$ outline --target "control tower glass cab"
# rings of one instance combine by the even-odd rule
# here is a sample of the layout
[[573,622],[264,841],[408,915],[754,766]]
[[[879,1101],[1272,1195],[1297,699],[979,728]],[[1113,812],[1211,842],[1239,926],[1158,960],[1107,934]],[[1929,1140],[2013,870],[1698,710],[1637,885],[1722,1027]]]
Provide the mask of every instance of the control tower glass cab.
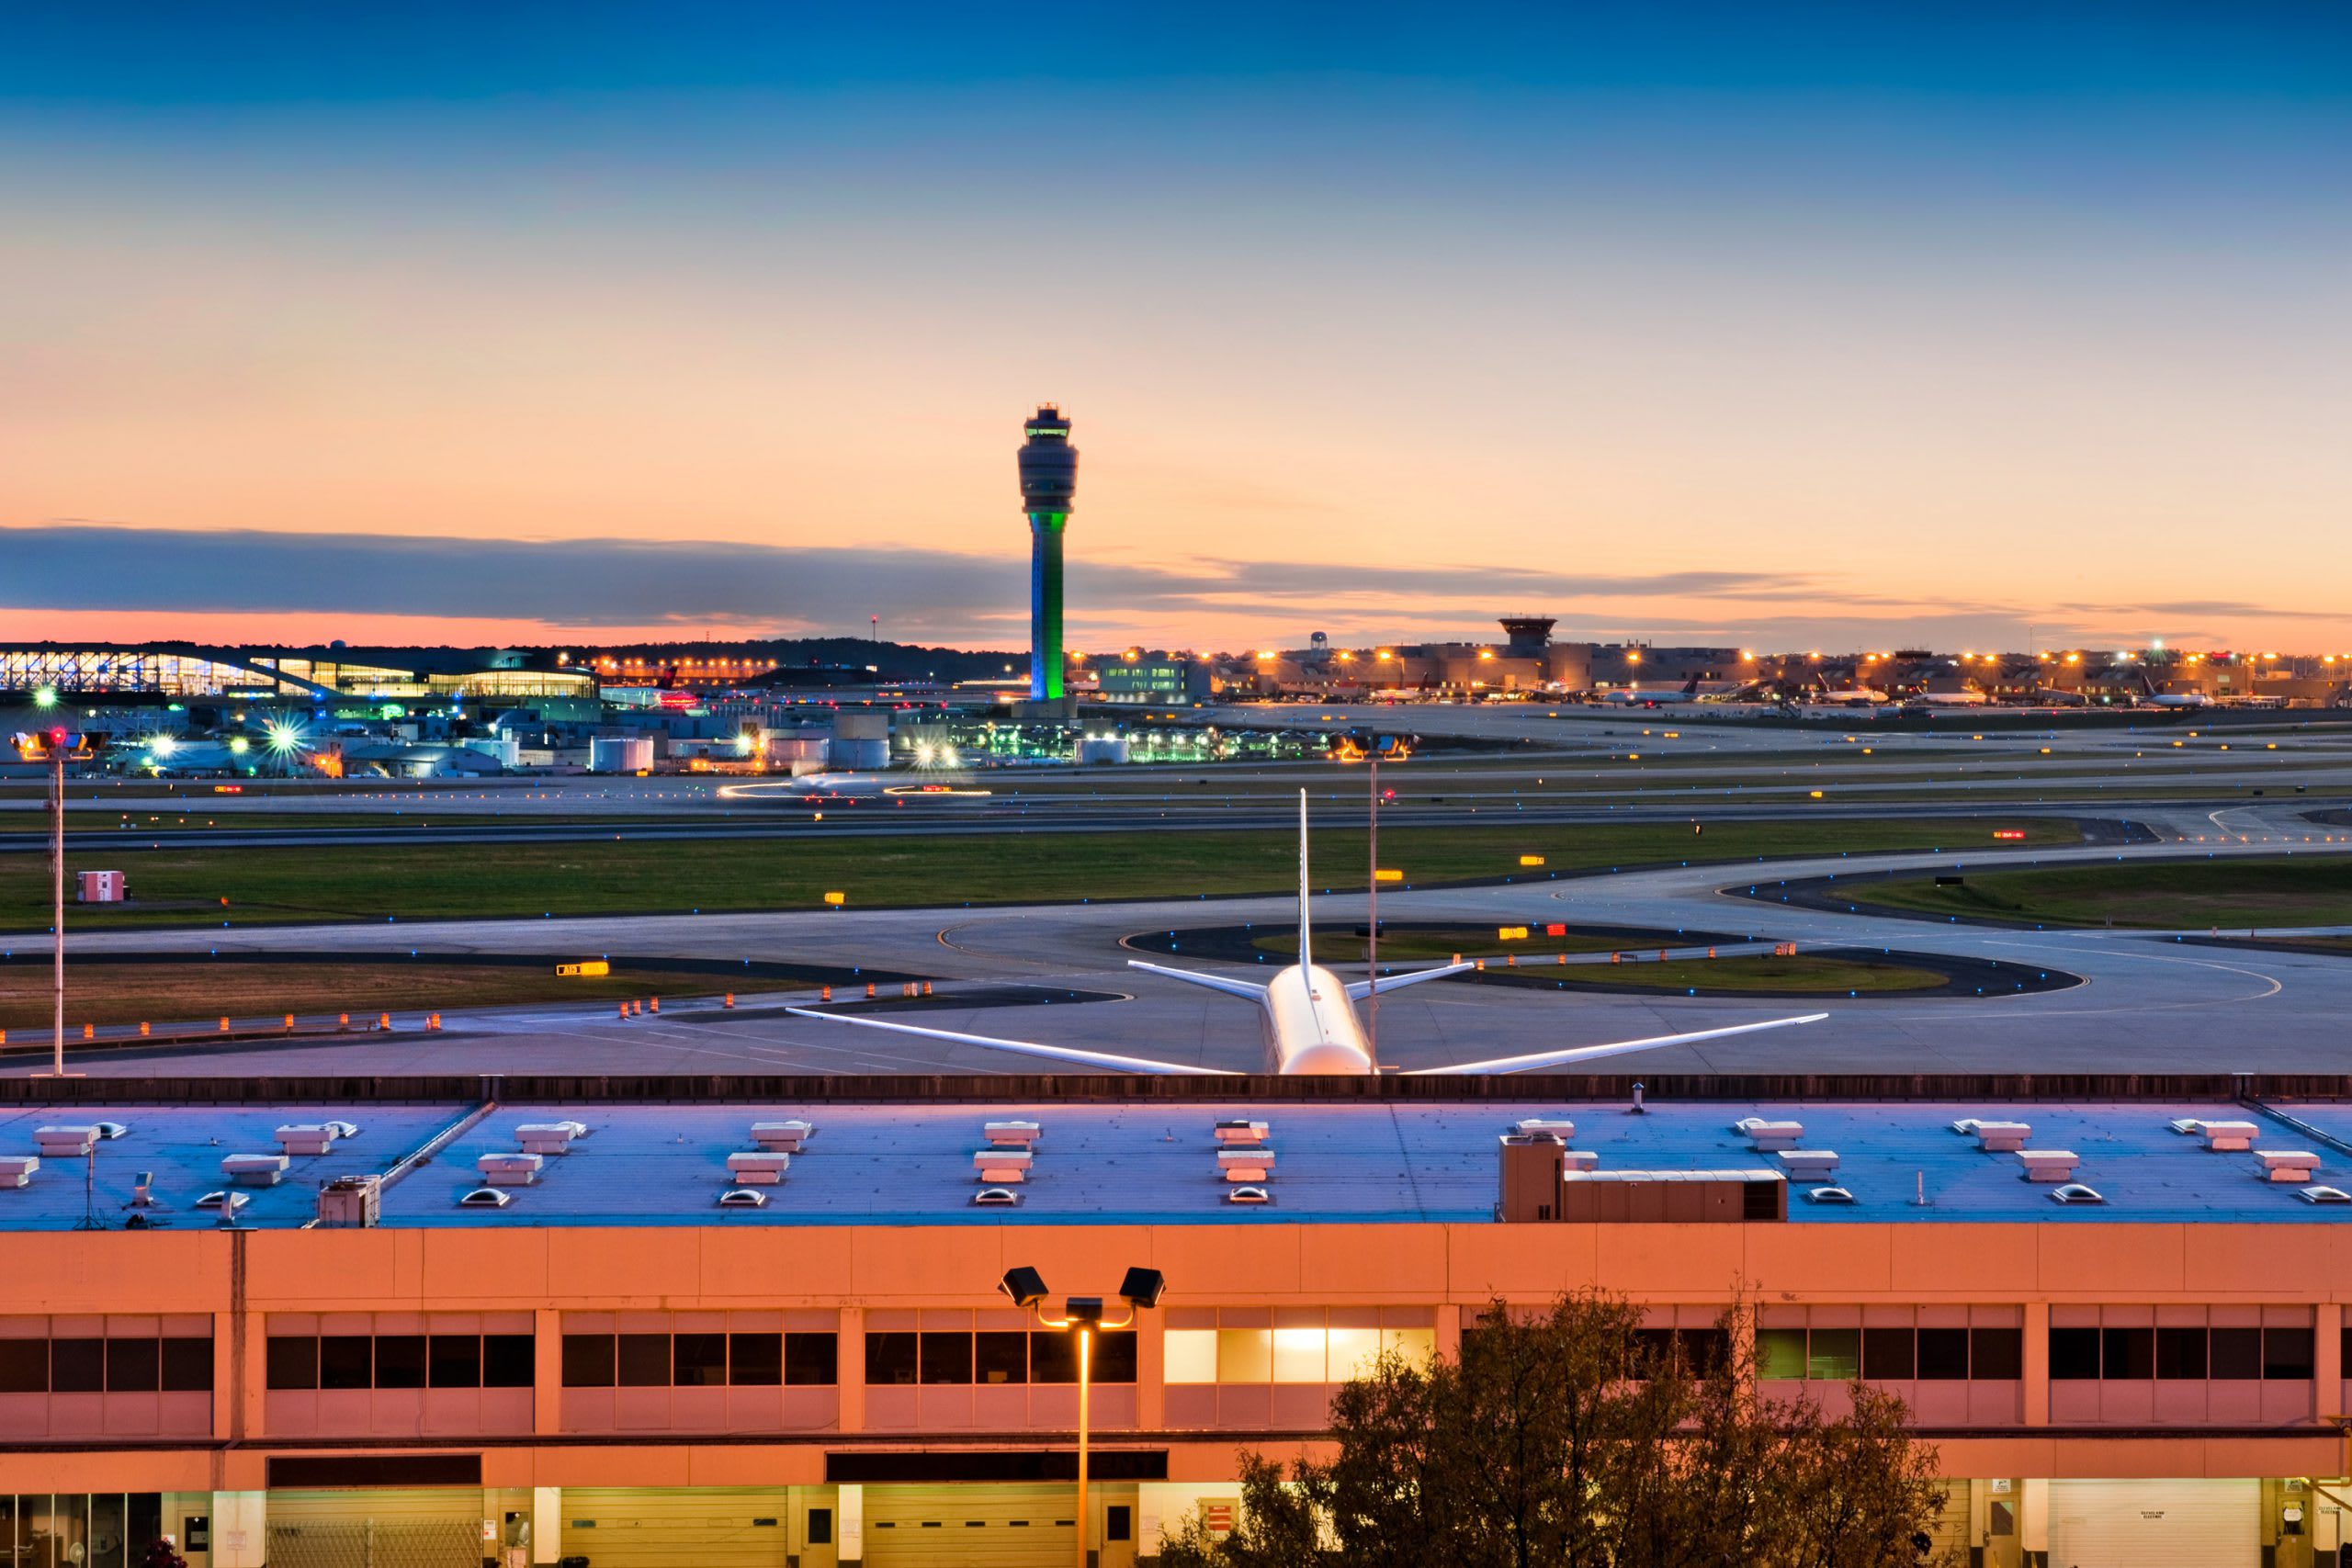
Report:
[[1059,701],[1064,695],[1063,536],[1074,499],[1079,452],[1070,445],[1070,423],[1054,405],[1044,405],[1024,424],[1025,442],[1017,455],[1023,502],[1032,530],[1032,701]]

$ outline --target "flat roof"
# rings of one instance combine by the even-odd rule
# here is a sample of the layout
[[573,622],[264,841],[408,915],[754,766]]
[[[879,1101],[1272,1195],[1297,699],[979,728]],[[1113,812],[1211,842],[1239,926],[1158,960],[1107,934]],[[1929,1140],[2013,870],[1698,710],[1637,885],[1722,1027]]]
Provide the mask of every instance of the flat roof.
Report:
[[[1260,1224],[1291,1223],[1492,1223],[1499,1135],[1522,1116],[1574,1120],[1573,1147],[1597,1153],[1600,1170],[1779,1170],[1731,1124],[1745,1116],[1803,1123],[1802,1148],[1837,1152],[1836,1174],[1792,1180],[1791,1223],[2322,1223],[2352,1220],[2352,1209],[2308,1204],[2293,1185],[2265,1181],[2251,1153],[2216,1153],[2168,1126],[2175,1118],[2256,1122],[2256,1147],[2305,1149],[2319,1156],[2318,1182],[2352,1189],[2352,1107],[2294,1107],[2284,1114],[2228,1100],[2096,1103],[1713,1101],[1648,1106],[1546,1100],[1323,1104],[1289,1101],[627,1103],[587,1100],[500,1104],[384,1190],[380,1223],[389,1227],[571,1225]],[[0,1189],[0,1232],[123,1225],[136,1172],[152,1171],[160,1201],[149,1221],[185,1230],[216,1223],[194,1201],[224,1186],[224,1156],[277,1152],[276,1126],[345,1118],[362,1130],[326,1156],[292,1157],[278,1186],[250,1190],[241,1223],[263,1228],[297,1227],[314,1217],[317,1189],[338,1175],[385,1171],[476,1112],[473,1101],[288,1105],[19,1104],[0,1109],[0,1156],[33,1153],[36,1126],[121,1122],[126,1134],[99,1144],[86,1205],[83,1161],[47,1158],[27,1189]],[[458,1196],[480,1184],[478,1156],[517,1152],[516,1126],[570,1119],[592,1129],[503,1209],[459,1208]],[[761,1209],[720,1209],[728,1154],[752,1151],[752,1122],[798,1117],[818,1130]],[[2075,1179],[2102,1193],[2104,1205],[2060,1205],[2048,1184],[2024,1181],[2017,1156],[1984,1152],[1949,1123],[1968,1117],[2030,1123],[2030,1147],[2075,1151]],[[1216,1165],[1214,1122],[1240,1117],[1269,1122],[1275,1163],[1265,1206],[1235,1205]],[[1017,1206],[976,1206],[984,1122],[1034,1120],[1043,1128]],[[1824,1183],[1850,1190],[1852,1205],[1813,1205],[1801,1193]]]

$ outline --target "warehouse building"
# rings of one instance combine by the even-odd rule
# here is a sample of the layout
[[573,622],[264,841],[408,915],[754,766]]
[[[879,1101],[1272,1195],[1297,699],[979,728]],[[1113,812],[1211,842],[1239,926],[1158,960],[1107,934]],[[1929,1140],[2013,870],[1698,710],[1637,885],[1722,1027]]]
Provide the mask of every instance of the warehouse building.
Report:
[[[1164,1523],[1237,1506],[1236,1454],[1313,1450],[1333,1388],[1378,1350],[1443,1356],[1483,1307],[1597,1283],[1630,1295],[1656,1332],[1709,1333],[1735,1286],[1750,1305],[1764,1393],[1840,1402],[1855,1377],[1900,1391],[1951,1482],[1939,1537],[1977,1563],[2306,1568],[2338,1561],[2351,1236],[2352,1111],[2337,1079],[2071,1082],[2069,1100],[2037,1099],[2030,1079],[1913,1085],[1817,1080],[1769,1099],[1736,1080],[1652,1080],[1645,1103],[1619,1079],[1126,1080],[1068,1077],[696,1081],[374,1079],[0,1084],[0,1539],[19,1563],[129,1568],[154,1532],[174,1533],[199,1568],[488,1562],[649,1568],[1069,1562],[1083,1541],[1102,1568],[1149,1562]],[[1091,1356],[1091,1491],[1081,1512],[1073,1489],[1080,1391],[1072,1337],[996,1291],[1017,1268],[1037,1269],[1052,1295],[1116,1295],[1128,1268],[1158,1271],[1166,1290]]]

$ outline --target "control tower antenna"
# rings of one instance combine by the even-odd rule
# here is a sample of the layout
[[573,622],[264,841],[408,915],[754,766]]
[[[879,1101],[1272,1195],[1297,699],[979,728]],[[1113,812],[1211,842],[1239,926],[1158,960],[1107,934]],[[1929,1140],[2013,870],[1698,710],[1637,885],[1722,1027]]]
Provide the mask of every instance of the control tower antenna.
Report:
[[1063,534],[1073,504],[1079,453],[1069,445],[1070,424],[1055,404],[1045,404],[1024,423],[1025,441],[1017,457],[1023,506],[1032,528],[1032,634],[1030,697],[1035,702],[1060,701],[1065,695],[1064,655]]

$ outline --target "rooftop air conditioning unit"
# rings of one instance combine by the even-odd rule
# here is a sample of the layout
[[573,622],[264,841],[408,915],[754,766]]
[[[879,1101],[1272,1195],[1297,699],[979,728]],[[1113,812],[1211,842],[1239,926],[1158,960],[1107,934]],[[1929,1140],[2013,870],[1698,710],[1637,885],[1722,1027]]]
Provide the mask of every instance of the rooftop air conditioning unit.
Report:
[[0,1189],[23,1188],[29,1185],[31,1177],[40,1167],[40,1156],[33,1155],[0,1156]]
[[485,1185],[495,1188],[530,1186],[537,1180],[541,1172],[544,1161],[543,1156],[526,1153],[493,1153],[479,1156],[475,1163]]
[[1600,1156],[1597,1151],[1578,1151],[1563,1147],[1562,1155],[1562,1167],[1564,1170],[1581,1171],[1591,1171],[1598,1168]]
[[268,1187],[277,1185],[290,1162],[285,1154],[238,1154],[226,1156],[220,1162],[223,1177],[240,1186]]
[[370,1228],[379,1224],[380,1207],[380,1178],[370,1173],[338,1177],[322,1187],[318,1197],[318,1224],[323,1228]]
[[742,1208],[758,1209],[765,1207],[769,1194],[744,1187],[738,1187],[723,1191],[717,1200],[718,1206],[727,1208]]
[[725,1161],[730,1180],[741,1186],[774,1186],[781,1183],[791,1158],[789,1155],[782,1152],[730,1153]]
[[512,1201],[513,1194],[509,1191],[491,1187],[481,1187],[466,1191],[456,1201],[458,1207],[503,1209]]
[[982,1189],[974,1195],[973,1203],[982,1206],[1016,1206],[1020,1201],[1020,1195],[1009,1188],[1001,1187],[988,1187]]
[[751,1128],[752,1140],[763,1149],[795,1154],[802,1152],[803,1146],[815,1131],[813,1124],[807,1120],[794,1120],[754,1122]]
[[1272,1201],[1272,1197],[1266,1187],[1252,1185],[1243,1185],[1232,1188],[1226,1195],[1226,1201],[1237,1204],[1265,1204]]

